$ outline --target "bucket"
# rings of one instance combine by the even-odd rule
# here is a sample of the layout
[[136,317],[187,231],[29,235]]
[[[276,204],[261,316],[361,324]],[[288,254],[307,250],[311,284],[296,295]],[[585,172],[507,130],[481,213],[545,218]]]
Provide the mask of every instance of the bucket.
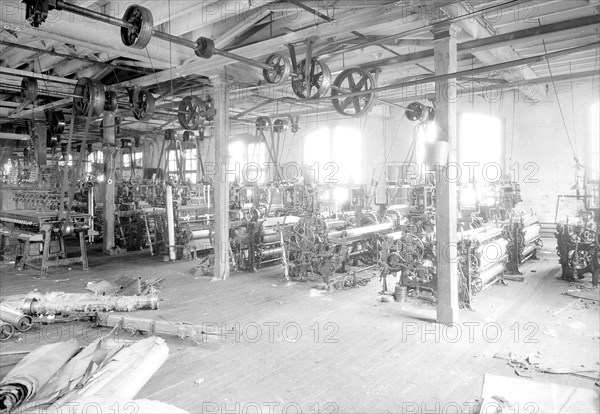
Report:
[[396,302],[406,302],[407,298],[407,286],[403,285],[396,285],[395,288],[394,294],[394,298]]

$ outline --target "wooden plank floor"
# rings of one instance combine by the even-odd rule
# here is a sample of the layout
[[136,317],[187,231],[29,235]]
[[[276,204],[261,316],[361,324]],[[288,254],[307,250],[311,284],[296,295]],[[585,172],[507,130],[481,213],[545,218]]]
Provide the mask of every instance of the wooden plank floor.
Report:
[[[53,268],[51,277],[45,280],[34,279],[35,271],[18,272],[6,266],[1,268],[0,289],[2,296],[27,293],[31,290],[81,292],[89,280],[114,279],[123,274],[145,278],[166,277],[160,310],[137,312],[136,316],[194,323],[209,323],[236,329],[240,334],[197,344],[168,337],[170,358],[137,396],[163,401],[193,412],[378,412],[454,412],[467,410],[479,395],[484,373],[515,376],[513,369],[503,360],[492,358],[497,353],[539,353],[542,360],[550,363],[598,370],[600,360],[598,303],[586,302],[562,295],[570,285],[557,278],[560,272],[552,240],[547,240],[539,261],[526,264],[526,282],[509,282],[509,286],[494,285],[476,298],[477,312],[461,311],[461,324],[453,328],[445,328],[433,323],[436,309],[430,304],[413,300],[405,304],[376,302],[381,286],[375,277],[369,286],[335,292],[314,291],[308,283],[287,283],[276,267],[253,274],[236,273],[226,282],[193,275],[194,262],[166,263],[144,251],[120,257],[108,257],[92,252],[90,256],[90,272],[84,272],[77,266],[67,269]],[[46,327],[0,344],[3,351],[30,350],[44,342],[76,338],[83,344],[95,339],[102,332],[83,322],[67,326]],[[534,379],[594,389],[594,381],[565,375],[534,374]],[[11,361],[3,361],[0,374],[5,374]]]

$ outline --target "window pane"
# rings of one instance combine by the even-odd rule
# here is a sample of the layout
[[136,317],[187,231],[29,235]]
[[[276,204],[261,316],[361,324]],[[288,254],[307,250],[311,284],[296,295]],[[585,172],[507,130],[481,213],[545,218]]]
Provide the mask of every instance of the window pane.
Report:
[[[462,166],[466,163],[479,163],[477,171],[481,171],[484,166],[490,164],[495,164],[501,167],[503,166],[503,152],[502,123],[500,119],[486,114],[470,113],[465,113],[461,115],[459,142],[459,161]],[[481,181],[483,178],[481,174],[475,174],[476,181]]]
[[337,174],[329,174],[336,170],[323,165],[323,173],[327,176],[343,184],[360,184],[362,176],[362,156],[361,137],[360,132],[352,128],[340,127],[336,127],[334,131],[333,142],[334,156],[331,161],[337,166]]
[[306,136],[304,143],[304,163],[309,166],[313,166],[316,162],[322,165],[330,161],[331,161],[330,146],[330,133],[329,128],[322,128]]

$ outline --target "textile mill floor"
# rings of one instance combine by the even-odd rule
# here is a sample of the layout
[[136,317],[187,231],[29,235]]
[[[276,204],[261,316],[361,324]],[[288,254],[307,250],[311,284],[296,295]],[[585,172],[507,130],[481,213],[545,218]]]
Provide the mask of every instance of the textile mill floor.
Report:
[[[365,287],[328,292],[311,289],[314,283],[289,283],[283,278],[280,266],[264,269],[256,273],[234,273],[225,282],[194,275],[195,261],[165,262],[145,251],[110,258],[90,249],[90,271],[84,273],[80,267],[53,268],[48,279],[35,279],[37,270],[19,272],[7,265],[0,268],[0,288],[2,296],[26,293],[34,289],[41,291],[85,292],[86,282],[94,280],[113,280],[124,274],[144,278],[165,277],[160,310],[135,312],[134,316],[193,323],[208,323],[235,329],[241,334],[212,339],[201,343],[166,337],[170,350],[170,358],[139,393],[137,397],[159,400],[193,412],[371,412],[455,412],[468,410],[480,395],[484,373],[517,377],[514,370],[504,359],[493,358],[495,354],[537,354],[540,359],[553,365],[572,366],[598,371],[600,358],[598,303],[563,295],[569,288],[569,283],[559,279],[560,272],[553,241],[548,238],[538,260],[524,265],[525,282],[508,281],[508,286],[494,285],[476,297],[476,311],[460,311],[461,323],[453,328],[434,324],[435,306],[412,298],[406,304],[377,302],[381,285],[377,276]],[[92,328],[90,323],[77,322],[72,324],[42,327],[0,344],[2,352],[33,350],[42,341],[66,340],[75,336],[81,344],[86,344],[108,330]],[[596,389],[594,381],[576,376],[531,373],[535,380]],[[15,362],[3,357],[0,375],[4,375]],[[589,276],[583,283],[589,286]]]

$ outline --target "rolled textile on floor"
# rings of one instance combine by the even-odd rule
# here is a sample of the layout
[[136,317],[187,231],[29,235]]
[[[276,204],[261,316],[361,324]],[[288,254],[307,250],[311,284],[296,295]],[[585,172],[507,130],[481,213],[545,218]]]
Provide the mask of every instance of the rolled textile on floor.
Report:
[[21,312],[20,311],[9,306],[4,303],[0,303],[0,320],[10,324],[16,329],[21,332],[25,332],[32,328],[32,320],[31,316],[26,315]]
[[65,364],[79,351],[79,346],[76,340],[45,345],[41,346],[24,357],[4,378],[0,383],[0,414],[11,411],[23,403],[31,399],[61,368]]
[[82,388],[74,389],[54,404],[59,407],[67,405],[74,401],[95,396],[106,396],[114,398],[132,399],[156,372],[168,358],[169,350],[164,340],[158,337],[150,337],[124,347],[103,364]]
[[159,300],[158,295],[154,294],[143,296],[100,296],[89,293],[75,293],[53,292],[43,294],[36,292],[27,295],[19,304],[11,302],[10,306],[18,308],[24,313],[28,315],[60,314],[66,312],[86,312],[91,313],[101,311],[113,311],[130,312],[139,309],[158,309]]

